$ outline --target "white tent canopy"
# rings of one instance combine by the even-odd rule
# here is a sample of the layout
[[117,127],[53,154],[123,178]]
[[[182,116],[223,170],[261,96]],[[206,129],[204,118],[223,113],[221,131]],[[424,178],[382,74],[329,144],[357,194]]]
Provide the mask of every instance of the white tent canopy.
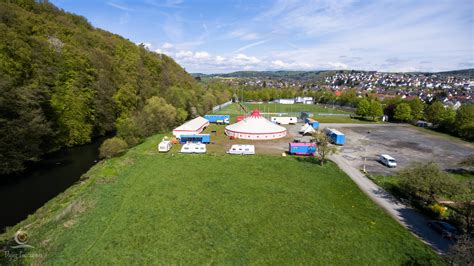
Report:
[[225,131],[227,135],[237,138],[244,139],[263,140],[276,139],[281,138],[286,136],[287,132],[286,128],[273,123],[261,116],[259,110],[254,110],[251,115],[240,121],[234,124],[227,126]]

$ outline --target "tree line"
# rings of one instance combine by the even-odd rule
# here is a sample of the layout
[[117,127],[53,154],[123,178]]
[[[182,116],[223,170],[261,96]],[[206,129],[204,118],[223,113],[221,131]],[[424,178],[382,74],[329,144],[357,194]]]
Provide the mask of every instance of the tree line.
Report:
[[167,130],[187,119],[207,112],[214,106],[231,98],[231,91],[200,84],[167,55],[150,52],[142,45],[137,45],[122,37],[93,27],[83,17],[63,11],[46,1],[23,0],[15,1],[0,0],[0,76],[0,174],[8,174],[23,170],[27,162],[39,160],[42,155],[62,148],[88,143],[95,137],[114,131],[129,145],[134,145],[143,138],[157,132]]
[[330,90],[321,89],[317,90],[305,90],[293,87],[277,88],[263,88],[255,86],[243,86],[229,86],[229,90],[231,90],[235,99],[241,99],[249,101],[270,101],[281,98],[293,98],[299,96],[304,96],[313,97],[315,103],[328,104],[332,104],[352,107],[356,108],[356,115],[374,120],[378,120],[385,114],[390,121],[409,122],[415,122],[418,120],[425,120],[433,124],[433,129],[444,132],[470,140],[474,140],[474,104],[464,104],[456,110],[452,107],[445,107],[442,102],[436,99],[430,102],[424,102],[417,97],[408,99],[404,99],[400,96],[390,97],[379,99],[371,94],[361,95],[354,89],[344,90],[337,94]]

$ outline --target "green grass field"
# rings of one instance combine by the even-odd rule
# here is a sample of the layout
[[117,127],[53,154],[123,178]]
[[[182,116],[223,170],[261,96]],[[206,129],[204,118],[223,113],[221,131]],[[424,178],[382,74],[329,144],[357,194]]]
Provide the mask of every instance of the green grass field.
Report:
[[[30,236],[29,244],[36,247],[20,259],[24,263],[96,265],[113,264],[289,264],[360,265],[443,264],[442,260],[429,248],[387,215],[363,194],[351,180],[332,163],[321,166],[302,158],[265,156],[186,155],[157,154],[156,147],[162,136],[157,135],[129,151],[121,157],[101,162],[92,168],[79,183],[55,198],[29,218],[0,236],[0,241],[9,238],[20,228],[27,230]],[[6,263],[6,258],[0,259],[0,264]]]
[[[273,114],[280,113],[288,113],[288,115],[299,116],[299,112],[308,112],[313,114],[315,119],[323,123],[373,123],[373,122],[364,120],[354,119],[349,116],[341,116],[317,115],[320,114],[344,114],[348,115],[352,113],[350,113],[336,108],[326,108],[322,106],[318,105],[295,104],[289,105],[285,104],[265,103],[260,104],[254,103],[245,103],[242,105],[246,106],[249,111],[256,109],[259,109],[263,113],[267,113],[263,115],[268,118]],[[233,103],[227,107],[221,110],[213,113],[216,114],[227,114],[231,116],[231,122],[235,122],[238,115],[243,115],[243,112],[239,109],[238,104]]]

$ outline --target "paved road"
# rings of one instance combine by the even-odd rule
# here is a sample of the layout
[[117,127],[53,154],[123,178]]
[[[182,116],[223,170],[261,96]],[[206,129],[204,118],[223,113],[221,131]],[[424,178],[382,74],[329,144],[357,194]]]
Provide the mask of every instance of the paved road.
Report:
[[357,169],[351,165],[347,160],[340,155],[336,154],[331,156],[330,159],[336,163],[358,186],[362,191],[366,194],[377,204],[381,207],[391,216],[402,225],[412,232],[424,242],[431,246],[440,254],[445,253],[448,249],[451,242],[443,238],[433,230],[427,226],[428,219],[415,210],[401,203],[391,195],[378,186],[365,176]]

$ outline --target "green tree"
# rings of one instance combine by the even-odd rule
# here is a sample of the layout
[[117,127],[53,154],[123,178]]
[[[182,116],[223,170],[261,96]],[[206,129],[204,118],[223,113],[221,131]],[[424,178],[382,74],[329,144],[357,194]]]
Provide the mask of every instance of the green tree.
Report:
[[456,179],[441,170],[437,164],[431,162],[425,164],[415,163],[398,173],[399,181],[400,186],[405,193],[415,199],[420,199],[430,204],[436,202],[438,197],[445,195],[452,196],[457,194],[464,190],[463,185]]
[[370,112],[370,109],[371,105],[367,99],[365,98],[363,98],[363,99],[359,101],[357,105],[356,114],[362,117],[364,117],[369,116]]
[[456,113],[455,124],[455,128],[458,134],[462,137],[467,139],[472,140],[474,139],[474,105],[472,104],[464,104],[458,109]]
[[429,122],[431,122],[436,125],[440,125],[443,121],[443,117],[445,110],[445,109],[442,103],[438,101],[436,101],[431,104],[431,105],[427,107],[426,112],[426,117]]
[[370,102],[370,106],[368,114],[368,116],[372,117],[372,120],[376,121],[377,117],[381,117],[383,114],[383,110],[382,105],[378,100],[374,99]]
[[415,98],[409,101],[408,102],[410,106],[412,113],[413,119],[418,120],[423,118],[424,117],[424,113],[425,105],[418,97],[415,97]]
[[410,105],[406,103],[401,103],[395,108],[394,113],[394,117],[396,120],[403,121],[409,121],[413,120],[412,111]]
[[337,148],[333,145],[330,144],[330,140],[326,133],[322,131],[317,130],[313,135],[316,141],[317,145],[317,151],[319,160],[321,165],[322,165],[327,161],[327,157],[337,152]]
[[103,142],[99,149],[99,157],[102,158],[110,158],[124,151],[128,146],[126,142],[122,139],[119,137],[115,137],[108,139]]

